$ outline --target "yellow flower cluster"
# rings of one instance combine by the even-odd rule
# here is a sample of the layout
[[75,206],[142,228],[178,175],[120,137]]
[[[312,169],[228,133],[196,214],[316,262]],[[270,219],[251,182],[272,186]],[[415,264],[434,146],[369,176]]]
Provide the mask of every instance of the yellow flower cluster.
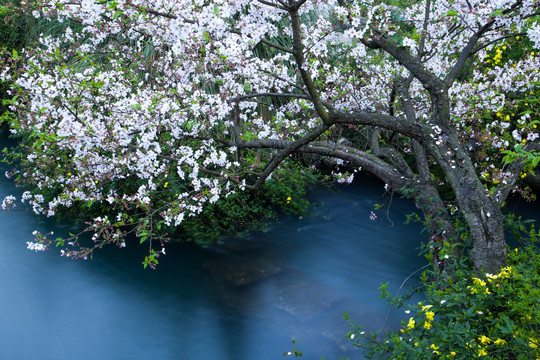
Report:
[[[494,65],[498,65],[501,62],[502,58],[502,51],[503,50],[506,50],[507,48],[506,46],[502,46],[502,49],[500,47],[496,47],[495,50],[496,53],[495,54],[493,58],[493,63]],[[490,58],[489,60],[490,55],[486,55],[486,59],[487,57],[486,63],[490,63],[492,62]]]
[[478,278],[472,278],[473,282],[475,286],[473,287],[469,286],[468,289],[470,289],[471,294],[489,294],[491,293],[489,289],[486,285],[486,282]]
[[486,286],[486,282],[478,278],[471,278],[473,279],[473,283],[477,285],[484,286]]
[[491,282],[494,280],[499,279],[503,279],[508,278],[511,276],[512,272],[512,267],[509,266],[504,268],[499,272],[499,274],[494,275],[490,274],[486,274],[488,281]]
[[422,306],[422,310],[420,311],[424,312],[425,316],[426,316],[426,320],[423,324],[423,327],[427,330],[431,329],[432,325],[431,321],[432,322],[433,321],[435,314],[433,311],[427,311],[433,306],[431,305],[425,305],[427,306]]

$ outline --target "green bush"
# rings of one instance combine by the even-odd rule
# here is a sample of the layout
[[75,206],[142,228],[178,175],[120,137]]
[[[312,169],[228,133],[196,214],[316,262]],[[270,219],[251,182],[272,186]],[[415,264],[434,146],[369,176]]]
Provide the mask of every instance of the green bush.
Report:
[[[479,274],[465,261],[461,261],[452,269],[447,269],[442,273],[433,270],[424,272],[421,279],[424,286],[424,301],[414,305],[407,305],[405,313],[409,314],[409,319],[402,322],[402,329],[391,332],[381,341],[377,333],[364,334],[360,327],[351,322],[352,330],[348,335],[357,346],[364,348],[369,358],[416,359],[540,359],[540,253],[537,243],[538,234],[532,226],[523,247],[508,250],[508,265],[497,274]],[[509,218],[514,225],[513,229],[518,238],[523,241],[522,232],[524,225]],[[403,305],[403,299],[392,298],[383,285],[383,296],[389,299],[393,304]]]
[[266,181],[261,190],[257,193],[245,192],[237,193],[208,206],[198,216],[186,218],[182,223],[180,235],[183,240],[192,241],[202,245],[210,244],[218,241],[225,235],[239,236],[244,232],[253,230],[264,231],[271,222],[276,220],[280,213],[287,215],[300,215],[306,212],[309,206],[309,202],[306,198],[309,187],[317,182],[319,178],[314,172],[292,161],[284,163],[285,166],[276,170],[270,180]]

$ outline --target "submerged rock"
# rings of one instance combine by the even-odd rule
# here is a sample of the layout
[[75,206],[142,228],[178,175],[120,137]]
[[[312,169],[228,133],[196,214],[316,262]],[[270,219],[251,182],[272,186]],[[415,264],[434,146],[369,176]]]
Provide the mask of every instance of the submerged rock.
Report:
[[277,284],[276,301],[276,306],[287,313],[295,316],[304,321],[309,319],[322,312],[326,311],[340,299],[332,289],[325,288],[317,279],[308,277],[300,272],[289,272],[280,278]]
[[212,248],[205,262],[204,267],[209,270],[213,278],[223,286],[231,286],[236,287],[252,285],[270,276],[278,274],[282,271],[282,267],[277,259],[263,249],[260,245],[250,241],[241,242],[239,241],[231,241]]

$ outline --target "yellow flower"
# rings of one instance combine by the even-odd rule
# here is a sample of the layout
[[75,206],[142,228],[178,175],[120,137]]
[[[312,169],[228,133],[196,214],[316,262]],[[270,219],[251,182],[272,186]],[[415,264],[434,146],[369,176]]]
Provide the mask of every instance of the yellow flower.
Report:
[[407,329],[413,329],[415,326],[415,320],[411,317],[409,320],[408,324],[407,325]]
[[425,323],[424,321],[423,327],[428,330],[432,327],[432,324],[430,322],[426,321]]
[[497,346],[502,346],[506,344],[507,342],[504,340],[499,338],[493,342],[495,343],[493,344],[499,345]]
[[486,345],[490,344],[492,342],[490,338],[485,336],[486,335],[481,335],[478,339],[481,344]]
[[453,351],[449,354],[452,356],[455,356],[456,354],[457,353]]
[[530,339],[531,341],[529,343],[529,347],[530,347],[534,349],[538,348],[538,346],[535,341],[531,338]]
[[478,278],[472,278],[474,283],[482,286],[486,286],[486,282]]
[[432,305],[427,305],[422,307],[422,311],[428,310],[428,309],[432,307]]
[[518,36],[516,36],[516,40],[519,40],[520,37]]
[[433,321],[435,313],[431,311],[427,311],[429,312],[426,312],[426,319],[429,321]]
[[167,188],[168,184],[168,182],[165,182],[164,187],[165,188]]
[[478,354],[478,356],[483,356],[487,355],[487,351],[486,350],[482,348],[483,349],[479,349]]

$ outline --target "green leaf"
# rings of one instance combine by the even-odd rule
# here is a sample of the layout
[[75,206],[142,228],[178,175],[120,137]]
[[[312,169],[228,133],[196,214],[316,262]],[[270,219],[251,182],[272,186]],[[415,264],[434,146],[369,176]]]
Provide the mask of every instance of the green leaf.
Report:
[[37,141],[33,144],[32,148],[39,148],[43,145],[44,141],[45,140],[41,139]]

